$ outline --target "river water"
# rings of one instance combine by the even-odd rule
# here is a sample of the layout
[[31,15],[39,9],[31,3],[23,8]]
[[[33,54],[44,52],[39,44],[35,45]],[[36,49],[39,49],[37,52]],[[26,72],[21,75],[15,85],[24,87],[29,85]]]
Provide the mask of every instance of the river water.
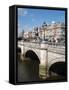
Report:
[[[22,62],[22,60],[18,60],[18,82],[22,82],[31,81],[42,81],[40,80],[44,81],[42,80],[44,79],[40,78],[39,71],[40,67],[39,69],[39,63],[35,61],[37,60],[32,60],[32,61],[28,59],[27,60],[23,60]],[[44,80],[62,80],[63,79],[64,81],[64,78],[58,75],[56,76],[52,75],[54,76],[51,76]],[[33,61],[34,61],[34,62],[33,63]]]
[[25,61],[18,60],[18,81],[22,82],[25,81],[34,81],[39,80],[39,67],[38,63],[34,62],[32,62],[29,60],[23,60]]

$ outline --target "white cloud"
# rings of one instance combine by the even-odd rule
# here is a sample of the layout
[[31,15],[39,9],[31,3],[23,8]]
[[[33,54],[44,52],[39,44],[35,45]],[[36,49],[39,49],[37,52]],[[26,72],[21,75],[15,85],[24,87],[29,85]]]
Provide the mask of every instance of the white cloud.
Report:
[[18,15],[21,16],[25,16],[29,13],[28,12],[26,9],[18,8]]
[[52,24],[56,23],[54,22],[56,21],[52,21]]

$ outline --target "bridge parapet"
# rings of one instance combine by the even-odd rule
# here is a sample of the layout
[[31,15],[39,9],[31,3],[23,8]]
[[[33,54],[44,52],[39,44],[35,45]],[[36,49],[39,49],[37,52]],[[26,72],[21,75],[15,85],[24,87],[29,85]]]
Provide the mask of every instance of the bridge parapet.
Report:
[[27,47],[34,48],[42,50],[42,49],[45,50],[46,50],[48,45],[47,44],[39,43],[28,42],[24,42],[20,41],[22,42],[18,42],[18,46],[19,45]]

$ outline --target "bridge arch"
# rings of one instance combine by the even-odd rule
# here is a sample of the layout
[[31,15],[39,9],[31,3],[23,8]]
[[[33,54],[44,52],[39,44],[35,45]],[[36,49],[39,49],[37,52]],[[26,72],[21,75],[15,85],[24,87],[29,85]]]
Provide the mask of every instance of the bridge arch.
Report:
[[39,80],[39,65],[40,61],[39,58],[36,53],[32,50],[27,50],[25,54],[25,58],[29,59],[28,60],[27,63],[27,67],[28,65],[30,69],[29,70],[30,73],[32,78],[34,79],[32,80]]
[[50,66],[49,71],[49,75],[52,76],[51,73],[52,72],[53,72],[61,76],[65,77],[66,75],[66,63],[63,61],[59,61],[61,62],[56,62]]
[[21,48],[19,47],[17,47],[17,52],[20,53],[21,53]]
[[32,50],[28,50],[27,52],[26,50],[25,57],[27,57],[31,59],[31,60],[38,61],[39,64],[40,62],[40,60],[36,53]]
[[52,59],[48,62],[48,68],[49,68],[55,63],[61,62],[65,62],[65,56],[59,56],[61,57],[57,57]]
[[21,59],[21,48],[19,47],[17,47],[17,58],[20,59]]

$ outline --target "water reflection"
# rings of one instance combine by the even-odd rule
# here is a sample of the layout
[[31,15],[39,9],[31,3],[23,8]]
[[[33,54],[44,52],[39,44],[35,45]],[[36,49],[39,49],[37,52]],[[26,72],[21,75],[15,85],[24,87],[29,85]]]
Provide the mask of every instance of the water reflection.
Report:
[[[40,71],[42,73],[45,72],[46,69],[42,67],[40,67],[39,62],[37,60],[32,60],[28,57],[23,58],[23,60],[20,59],[20,56],[18,56],[18,80],[19,82],[25,82],[25,81],[43,81],[43,80],[65,80],[65,78],[66,76],[63,76],[56,73],[57,70],[56,70],[56,67],[53,69],[53,67],[52,68],[50,68],[49,77],[46,78],[44,79],[44,78],[42,78],[43,76],[38,75],[40,74]],[[62,66],[62,67],[61,71],[64,71],[65,72]],[[62,65],[61,64],[59,69],[57,68],[59,70],[61,68]],[[52,69],[53,69],[53,70]],[[63,70],[62,69],[63,69]],[[54,71],[55,70],[55,71]]]
[[18,81],[22,82],[25,81],[35,81],[39,80],[39,63],[35,61],[37,60],[34,60],[34,62],[29,59],[30,58],[25,58],[25,60],[21,61],[22,60],[18,60]]

